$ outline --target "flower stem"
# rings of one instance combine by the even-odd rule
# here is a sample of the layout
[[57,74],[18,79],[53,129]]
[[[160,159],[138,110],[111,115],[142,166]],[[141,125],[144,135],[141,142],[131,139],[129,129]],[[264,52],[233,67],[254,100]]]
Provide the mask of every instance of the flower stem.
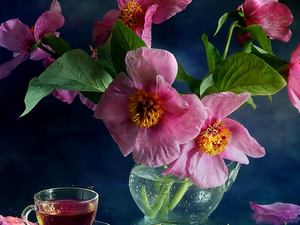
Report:
[[47,53],[56,58],[59,58],[60,56],[60,55],[52,51],[51,51],[44,46],[40,43],[37,47],[38,47]]
[[222,60],[222,61],[226,59],[229,48],[230,43],[233,31],[236,26],[237,25],[238,21],[234,21],[229,28],[228,35],[227,34],[227,39],[223,55]]
[[171,211],[175,208],[182,198],[188,189],[193,183],[188,179],[187,178],[185,182],[181,184],[179,188],[169,205],[169,210]]
[[165,200],[169,195],[170,190],[173,184],[173,182],[167,182],[165,183],[164,183],[159,193],[153,206],[151,207],[149,204],[149,203],[146,190],[145,185],[142,186],[141,193],[141,198],[142,200],[145,213],[145,215],[151,218],[154,218],[158,212],[162,207],[163,204]]

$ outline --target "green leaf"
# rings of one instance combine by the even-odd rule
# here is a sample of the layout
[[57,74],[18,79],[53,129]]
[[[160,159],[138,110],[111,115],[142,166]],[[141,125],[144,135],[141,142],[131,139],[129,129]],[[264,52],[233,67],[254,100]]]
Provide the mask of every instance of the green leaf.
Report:
[[200,85],[200,99],[201,99],[207,95],[214,93],[218,93],[220,91],[214,86],[213,79],[213,73],[209,73],[211,74],[206,75],[203,79]]
[[210,73],[214,71],[215,67],[221,60],[221,56],[219,52],[208,40],[208,38],[206,34],[203,34],[202,36],[202,40],[204,44],[206,52],[208,67]]
[[57,36],[52,32],[47,34],[42,38],[42,43],[46,45],[49,45],[57,54],[62,55],[66,52],[71,51],[69,50],[73,50],[72,49],[68,42],[67,42],[63,39],[59,37],[55,37]]
[[103,45],[98,47],[97,50],[97,60],[98,62],[102,67],[104,69],[114,78],[117,74],[115,70],[112,62],[110,50],[111,40],[111,36],[109,36],[109,37]]
[[266,63],[261,59],[250,53],[237,53],[232,55],[225,60],[220,63],[216,68],[213,74],[213,82],[215,87],[218,88],[219,92],[227,91],[231,91],[237,94],[244,92],[248,92],[254,95],[270,95],[274,94],[284,87],[286,83],[282,76]]
[[22,117],[29,113],[37,104],[41,99],[47,96],[53,92],[54,91],[54,87],[49,85],[45,85],[41,83],[38,77],[33,77],[29,83],[28,89],[24,99],[25,105],[25,110],[21,115],[20,117]]
[[46,85],[52,85],[57,89],[68,90],[85,91],[100,92],[104,92],[112,80],[112,77],[95,61],[84,51],[80,49],[76,49],[66,53],[59,58],[44,71],[39,77],[41,82]]
[[271,41],[270,40],[265,33],[261,26],[255,25],[251,25],[246,27],[247,30],[257,41],[260,45],[262,49],[270,53],[272,53]]
[[223,25],[228,19],[232,17],[239,21],[242,21],[244,17],[244,15],[242,11],[243,10],[232,9],[228,14],[228,12],[222,15],[219,19],[215,29],[213,33],[213,36],[215,36],[219,31]]
[[226,13],[222,15],[219,19],[216,27],[213,33],[213,37],[214,36],[218,33],[222,26],[230,16],[230,13]]
[[191,76],[184,70],[182,66],[178,63],[178,71],[177,73],[176,80],[181,81],[187,83],[191,91],[198,96],[200,96],[200,85],[201,81]]
[[[273,54],[266,51],[254,45],[251,45],[251,53],[257,56],[263,60],[273,68],[278,71],[281,67],[286,66],[289,64],[288,62],[278,57]],[[285,69],[287,68],[282,68]]]
[[250,96],[247,101],[247,103],[251,105],[253,109],[256,109],[257,107],[253,100],[254,99]]
[[219,91],[216,87],[212,86],[211,86],[206,89],[205,90],[201,95],[200,98],[201,99],[205,98],[204,97],[213,93],[219,93]]
[[114,25],[111,42],[111,56],[114,67],[117,74],[121,72],[122,71],[126,73],[125,57],[127,52],[131,50],[135,50],[140,47],[145,47],[147,46],[141,38],[136,34],[128,27],[124,24],[118,20],[117,19]]

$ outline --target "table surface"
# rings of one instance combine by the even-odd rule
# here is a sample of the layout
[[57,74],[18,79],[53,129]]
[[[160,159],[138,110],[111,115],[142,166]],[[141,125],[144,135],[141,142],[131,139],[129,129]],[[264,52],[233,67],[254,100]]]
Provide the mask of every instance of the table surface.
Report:
[[[23,101],[27,87],[26,83],[33,77],[39,75],[43,69],[41,62],[28,60],[19,65],[8,77],[0,81],[0,215],[19,216],[26,206],[33,203],[33,195],[40,190],[51,187],[68,186],[91,187],[100,194],[100,198],[97,219],[115,225],[141,225],[144,217],[131,198],[128,186],[128,175],[134,163],[130,155],[124,158],[101,121],[93,118],[93,112],[82,105],[78,99],[69,105],[50,96],[42,100],[30,114],[20,119],[18,117],[24,109]],[[300,119],[299,114],[289,101],[286,89],[273,96],[272,102],[265,97],[253,97],[258,107],[254,111],[249,105],[231,116],[242,123],[266,150],[266,156],[260,159],[250,159],[250,164],[242,166],[236,181],[232,187],[225,195],[218,207],[210,217],[209,224],[220,225],[255,225],[249,203],[253,201],[259,204],[270,204],[276,202],[287,202],[300,205],[300,150]],[[198,77],[204,76],[207,70],[205,53],[201,39],[201,34],[206,33],[213,44],[222,51],[227,30],[222,28],[216,38],[211,35],[219,17],[242,3],[238,0],[225,1],[213,0],[195,0],[181,13],[159,25],[154,24],[152,28],[153,47],[166,49],[175,54],[176,58],[191,75]],[[87,51],[92,43],[91,32],[94,20],[101,20],[106,11],[117,8],[117,0],[84,0],[68,1],[60,0],[66,23],[60,31],[62,37],[70,42],[73,48],[81,47]],[[26,24],[32,26],[40,14],[49,8],[51,1],[29,0],[25,2],[21,0],[2,0],[0,4],[0,22],[13,18],[18,18]],[[274,53],[281,55],[288,61],[290,53],[295,49],[300,40],[300,4],[294,0],[280,1],[287,4],[295,16],[291,27],[293,34],[291,41],[287,45],[274,40]],[[11,52],[1,47],[0,52],[0,65],[12,58]],[[236,52],[239,48],[233,38],[231,46]]]

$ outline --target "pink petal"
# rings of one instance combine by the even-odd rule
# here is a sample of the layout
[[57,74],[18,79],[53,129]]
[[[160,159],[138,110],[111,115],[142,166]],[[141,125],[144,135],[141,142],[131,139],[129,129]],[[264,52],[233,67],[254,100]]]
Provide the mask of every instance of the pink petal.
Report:
[[270,2],[270,3],[257,8],[253,11],[247,16],[245,13],[247,20],[247,25],[257,24],[261,26],[269,37],[275,39],[285,42],[288,42],[290,39],[292,34],[288,27],[292,23],[293,19],[293,15],[292,14],[287,6],[281,3],[275,2]]
[[243,152],[236,148],[230,145],[228,145],[225,150],[221,153],[220,154],[221,157],[229,160],[238,162],[242,164],[249,164],[249,161],[247,157]]
[[155,4],[159,5],[156,12],[153,16],[153,23],[157,24],[161,23],[180,12],[186,8],[188,4],[189,4],[193,1],[191,0],[143,0],[141,4],[146,8],[147,7]]
[[82,103],[90,109],[94,111],[95,111],[95,110],[97,106],[97,104],[96,104],[87,98],[85,97],[80,93],[79,92],[79,97]]
[[298,45],[293,53],[292,53],[290,61],[291,61],[292,66],[296,64],[299,64],[300,60],[300,44],[298,44]]
[[56,60],[50,57],[46,57],[48,58],[45,58],[43,62],[43,66],[46,68],[50,66],[50,65]]
[[265,154],[265,149],[259,145],[257,141],[251,136],[250,135],[247,129],[241,124],[231,119],[227,118],[222,121],[226,124],[226,128],[228,128],[231,132],[231,136],[229,144],[236,149],[240,150],[241,151],[247,155],[254,158],[263,157]]
[[158,5],[152,5],[148,7],[146,12],[145,15],[144,24],[143,28],[142,33],[140,36],[141,38],[150,49],[151,47],[151,42],[152,36],[151,38],[152,21],[152,17],[155,13],[158,7]]
[[230,92],[223,92],[219,93],[214,93],[204,97],[202,101],[204,105],[212,110],[213,117],[221,121],[237,109],[249,98],[251,94],[249,93],[243,93],[236,95],[234,93]]
[[119,147],[123,155],[126,156],[132,152],[135,147],[135,141],[137,137],[138,132],[140,128],[138,127],[130,121],[129,114],[127,106],[129,99],[130,95],[134,92],[133,86],[128,76],[123,73],[121,73],[114,78],[114,79],[103,94],[99,102],[96,107],[94,115],[95,118],[102,119],[106,126],[112,137]]
[[[195,138],[200,133],[202,125],[203,125],[207,117],[207,114],[204,106],[197,96],[193,94],[189,94],[185,95],[181,95],[182,99],[186,101],[189,105],[188,109],[187,110],[181,118],[177,116],[174,120],[175,127],[173,131],[175,135],[179,138],[180,142],[181,143],[185,143]],[[177,103],[178,105],[178,100]]]
[[32,53],[31,51],[30,58],[31,60],[35,60],[36,61],[50,57],[51,55],[43,50],[39,48],[36,48]]
[[104,121],[124,121],[129,119],[128,106],[129,99],[130,95],[134,92],[134,87],[129,78],[125,73],[121,73],[115,77],[103,94],[95,110],[94,117],[101,119]]
[[51,2],[50,12],[58,14],[61,14],[61,7],[59,2],[57,1],[59,0],[53,0],[52,4]]
[[[13,217],[14,216],[9,216],[3,217],[1,214],[0,217],[0,224],[3,225],[24,225],[24,223],[21,218]],[[30,225],[38,225],[34,223],[33,223],[29,221],[28,220],[29,224]]]
[[24,24],[18,19],[11,19],[1,24],[0,31],[0,46],[6,48],[11,51],[19,53],[26,52],[34,43],[35,45],[35,41],[32,35],[28,26]]
[[297,63],[289,69],[289,73],[287,87],[289,97],[291,102],[294,106],[299,112],[300,114],[300,65]]
[[135,147],[133,150],[133,158],[135,162],[152,167],[157,167],[161,166],[166,165],[177,159],[180,153],[179,143],[174,136],[168,134],[172,134],[172,127],[168,124],[160,125],[163,123],[160,123],[154,127],[158,129],[151,128],[145,129],[140,129],[137,139]]
[[124,73],[119,73],[110,84],[103,94],[100,100],[95,109],[94,116],[95,118],[102,119],[105,125],[110,133],[112,137],[119,147],[120,150],[125,157],[130,154],[136,146],[136,141],[138,133],[140,129],[139,127],[132,123],[129,117],[128,107],[128,103],[130,95],[134,92],[134,87],[131,82],[128,76]]
[[246,15],[250,15],[253,11],[262,6],[268,4],[272,2],[278,2],[278,0],[245,0],[245,2],[237,9],[241,8],[245,11],[244,12]]
[[[158,75],[157,87],[157,92],[163,105],[167,110],[157,125],[147,129],[141,129],[140,133],[138,136],[137,144],[138,148],[133,150],[133,157],[135,161],[151,167],[156,167],[168,164],[178,158],[179,154],[179,144],[187,142],[193,139],[199,134],[201,127],[205,120],[206,113],[204,106],[196,95],[187,95],[182,98],[175,89],[170,86],[167,82],[165,82],[162,76]],[[186,102],[182,99],[185,99],[189,102]]]
[[112,33],[112,29],[114,24],[118,17],[118,15],[120,11],[118,10],[111,10],[107,12],[103,18],[103,22],[97,21],[94,22],[94,25],[92,33],[93,39],[93,41],[96,46],[100,46],[104,43],[107,38],[108,33],[109,29]]
[[193,154],[190,159],[189,171],[190,177],[196,185],[205,188],[217,187],[220,186],[225,183],[228,177],[228,169],[224,161],[220,155],[210,156],[206,154],[204,154],[199,150],[194,150],[189,154]]
[[75,97],[79,92],[77,91],[67,90],[63,90],[55,89],[52,93],[54,96],[64,102],[68,102],[66,103],[71,104],[73,101]]
[[8,76],[11,72],[14,69],[23,61],[27,60],[30,54],[26,52],[24,52],[15,57],[11,60],[1,65],[0,66],[0,79],[2,79]]
[[280,2],[279,4],[277,0],[246,0],[239,8],[243,9],[245,16],[247,20],[247,25],[257,24],[261,26],[269,37],[273,39],[277,39],[287,43],[291,37],[291,32],[288,27],[291,23],[293,19],[293,16],[288,7]]
[[[140,128],[132,123],[129,118],[128,118],[124,120],[112,121],[107,121],[103,120],[112,137],[118,146],[124,157],[127,156],[135,150],[133,149],[139,149],[139,145],[136,141]],[[141,162],[143,161],[142,159]]]
[[285,219],[295,219],[300,213],[300,206],[293,204],[289,203],[285,203],[277,202],[272,204],[266,205],[260,205],[256,203],[252,202],[250,202],[250,205],[251,209],[258,213],[262,215],[270,215]]
[[168,174],[171,174],[177,177],[182,178],[188,178],[190,177],[188,172],[189,162],[189,152],[193,149],[195,148],[198,149],[198,145],[195,145],[195,142],[191,141],[190,142],[180,145],[180,156],[167,167],[162,173],[163,177],[164,176]]
[[35,24],[34,29],[34,36],[37,43],[39,39],[43,38],[46,34],[50,32],[54,32],[58,29],[62,27],[65,21],[63,16],[61,14],[53,13],[49,11],[46,11],[39,17]]
[[237,43],[238,43],[240,47],[242,47],[245,40],[252,38],[250,34],[248,33],[247,33],[243,35],[237,34],[236,35]]
[[[142,47],[134,51],[134,50],[127,52],[126,59],[125,57],[125,62],[127,66],[127,71],[135,81],[138,89],[152,85],[156,82],[156,75],[161,75],[164,77],[165,81],[172,85],[176,77],[178,68],[177,62],[173,54],[165,50],[157,49],[151,49],[146,47]],[[143,76],[142,83],[139,82],[141,74]]]

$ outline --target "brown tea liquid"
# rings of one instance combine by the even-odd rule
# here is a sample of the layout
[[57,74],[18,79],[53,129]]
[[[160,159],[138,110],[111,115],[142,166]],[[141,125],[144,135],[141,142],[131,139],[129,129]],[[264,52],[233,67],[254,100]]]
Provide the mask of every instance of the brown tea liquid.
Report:
[[42,203],[38,205],[38,209],[36,213],[37,218],[40,225],[91,225],[96,215],[96,208],[95,203],[86,203],[82,204],[79,200],[55,200],[52,204],[51,200],[46,203]]

